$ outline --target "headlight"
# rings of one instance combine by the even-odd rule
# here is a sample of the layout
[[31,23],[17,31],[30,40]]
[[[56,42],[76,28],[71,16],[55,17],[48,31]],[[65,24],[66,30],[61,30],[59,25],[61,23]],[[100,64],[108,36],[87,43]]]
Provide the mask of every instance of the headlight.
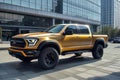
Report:
[[28,43],[29,47],[34,46],[35,46],[36,42],[37,44],[38,39],[34,39],[30,38],[32,39],[26,39]]

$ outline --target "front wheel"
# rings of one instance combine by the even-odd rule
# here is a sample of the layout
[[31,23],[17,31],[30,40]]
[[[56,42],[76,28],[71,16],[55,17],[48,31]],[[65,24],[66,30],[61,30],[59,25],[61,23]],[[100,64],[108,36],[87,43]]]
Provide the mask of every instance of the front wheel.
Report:
[[97,45],[93,47],[95,48],[92,50],[92,55],[94,59],[101,59],[103,55],[103,46],[100,44]]
[[43,49],[40,54],[38,60],[38,62],[41,68],[46,69],[52,69],[53,68],[58,64],[59,60],[58,54],[57,50],[51,47],[46,47],[48,48]]

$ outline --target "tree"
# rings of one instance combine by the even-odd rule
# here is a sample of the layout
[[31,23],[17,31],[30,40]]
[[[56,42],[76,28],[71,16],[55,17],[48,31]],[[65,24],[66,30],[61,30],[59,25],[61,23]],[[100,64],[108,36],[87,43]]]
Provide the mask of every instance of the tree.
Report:
[[109,26],[105,26],[101,29],[103,30],[99,33],[106,34],[107,34],[109,38],[113,38],[119,36],[120,36],[120,29],[118,28],[114,28]]

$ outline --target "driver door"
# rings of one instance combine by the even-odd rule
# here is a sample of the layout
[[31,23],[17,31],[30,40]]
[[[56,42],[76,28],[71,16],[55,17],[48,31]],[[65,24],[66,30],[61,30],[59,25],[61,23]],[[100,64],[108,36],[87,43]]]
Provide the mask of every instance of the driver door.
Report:
[[68,35],[63,35],[63,37],[61,43],[62,46],[64,50],[62,51],[67,50],[74,50],[74,47],[75,49],[78,45],[78,41],[77,36],[78,36],[77,31],[77,27],[75,25],[72,25],[68,26],[65,30],[65,32],[70,31],[72,31],[72,34]]

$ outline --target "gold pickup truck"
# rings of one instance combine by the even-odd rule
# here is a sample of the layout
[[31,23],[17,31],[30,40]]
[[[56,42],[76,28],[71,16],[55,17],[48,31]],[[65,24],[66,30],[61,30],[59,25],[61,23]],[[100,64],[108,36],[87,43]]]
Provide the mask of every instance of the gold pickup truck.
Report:
[[18,58],[24,62],[29,62],[34,59],[38,59],[38,62],[41,67],[41,68],[46,69],[50,69],[55,67],[59,61],[59,55],[74,54],[77,56],[80,56],[82,53],[87,51],[92,52],[93,58],[98,59],[102,58],[104,51],[103,53],[103,48],[106,48],[107,46],[108,39],[107,35],[93,35],[91,32],[89,25],[77,24],[60,24],[49,28],[42,32],[32,33],[24,34],[20,34],[12,37],[11,41],[10,42],[11,46],[9,49],[9,54],[17,58]]

